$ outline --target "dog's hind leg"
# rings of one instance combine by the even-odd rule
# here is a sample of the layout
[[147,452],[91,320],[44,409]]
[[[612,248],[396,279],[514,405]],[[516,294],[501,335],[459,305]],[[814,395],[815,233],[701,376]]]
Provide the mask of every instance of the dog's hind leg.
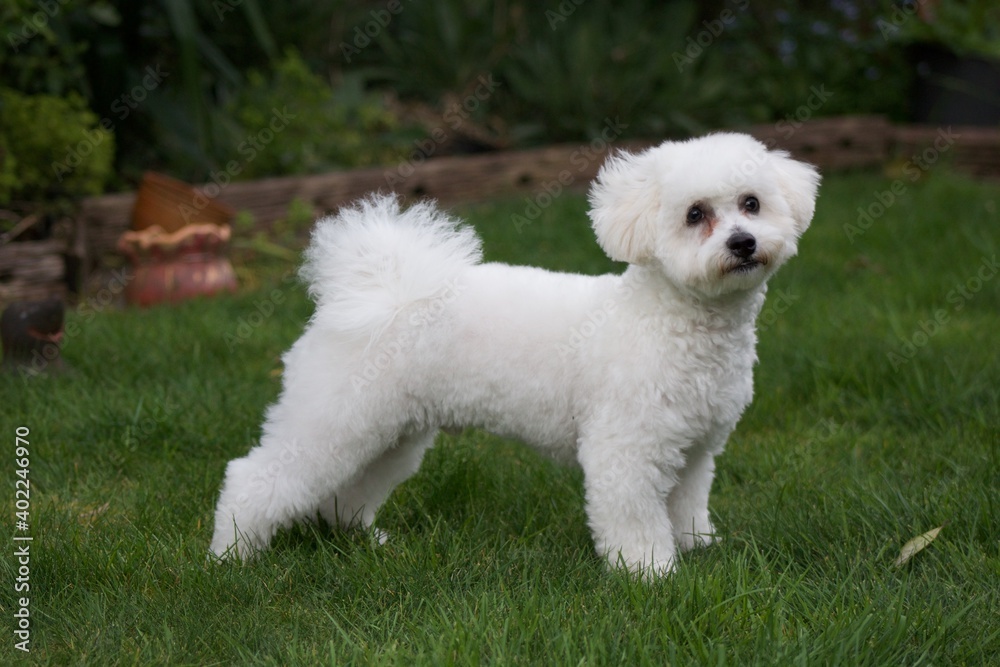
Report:
[[392,442],[387,433],[368,432],[363,440],[351,429],[334,426],[328,417],[316,416],[306,422],[286,418],[279,404],[272,412],[259,445],[245,456],[229,463],[217,507],[211,551],[219,557],[247,556],[266,547],[277,530],[289,526],[296,521],[314,517],[321,502],[337,488],[353,479]]
[[[418,470],[425,452],[433,445],[437,430],[433,429],[403,437],[396,446],[386,451],[363,470],[360,475],[321,503],[319,507],[320,515],[330,524],[345,527],[356,524],[366,528],[371,527],[377,510],[396,486],[404,481]],[[386,533],[375,531],[380,543],[386,540]]]

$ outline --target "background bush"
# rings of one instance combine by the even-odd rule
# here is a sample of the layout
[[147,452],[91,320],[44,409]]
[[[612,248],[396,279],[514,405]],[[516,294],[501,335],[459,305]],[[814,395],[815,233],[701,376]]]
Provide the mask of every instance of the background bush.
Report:
[[0,53],[0,85],[31,94],[39,93],[61,95],[76,92],[92,100],[92,80],[87,74],[83,58],[91,46],[91,36],[97,34],[100,25],[117,25],[118,17],[115,9],[108,1],[80,0],[54,0],[43,5],[35,0],[5,0],[0,6],[0,30],[4,43]]
[[101,192],[111,173],[114,150],[114,137],[100,126],[98,117],[88,109],[82,98],[75,94],[59,97],[44,94],[26,95],[0,87],[0,204],[8,205],[12,200],[32,201],[49,211],[65,205],[73,198]]
[[560,3],[556,8],[525,2],[443,0],[430,11],[403,10],[378,35],[377,46],[362,51],[366,64],[389,73],[385,81],[403,94],[431,101],[468,88],[482,72],[492,72],[502,83],[502,92],[486,102],[480,115],[499,114],[515,140],[537,143],[592,138],[602,130],[604,117],[620,116],[630,122],[626,137],[656,137],[701,132],[713,128],[779,120],[798,111],[819,84],[836,93],[814,114],[881,113],[900,119],[906,116],[906,95],[911,77],[901,44],[885,38],[876,24],[887,11],[887,3],[843,0],[826,6],[788,7],[789,2],[728,0],[698,3],[691,0]]
[[[842,0],[800,8],[775,0],[575,2],[541,5],[522,0],[442,0],[433,3],[389,2],[215,0],[210,3],[176,0],[136,3],[123,0],[67,0],[42,13],[34,0],[10,0],[0,11],[0,23],[10,48],[0,55],[0,85],[28,94],[80,95],[97,117],[111,119],[116,137],[116,187],[132,184],[150,167],[197,182],[240,156],[237,149],[248,132],[258,131],[276,104],[299,110],[297,120],[238,176],[300,173],[392,161],[413,148],[413,108],[430,109],[441,117],[450,101],[470,99],[485,74],[500,84],[484,99],[478,99],[467,119],[473,125],[487,125],[500,144],[520,146],[591,139],[604,129],[605,119],[618,117],[627,126],[624,137],[661,138],[796,116],[817,85],[834,93],[820,108],[807,110],[811,117],[847,113],[880,113],[905,120],[911,72],[901,40],[889,37],[879,25],[895,8],[884,0]],[[166,73],[123,117],[121,99],[139,86],[150,67]],[[25,28],[39,15],[43,19],[38,30]]]
[[239,126],[232,146],[267,127],[276,112],[290,116],[286,127],[275,133],[273,141],[252,160],[247,161],[241,177],[247,178],[277,174],[315,173],[340,167],[360,167],[402,160],[401,141],[395,141],[401,128],[398,119],[388,111],[378,96],[365,90],[363,79],[358,75],[346,76],[336,88],[329,86],[311,70],[295,50],[291,50],[269,70],[250,70],[246,84],[226,108]]

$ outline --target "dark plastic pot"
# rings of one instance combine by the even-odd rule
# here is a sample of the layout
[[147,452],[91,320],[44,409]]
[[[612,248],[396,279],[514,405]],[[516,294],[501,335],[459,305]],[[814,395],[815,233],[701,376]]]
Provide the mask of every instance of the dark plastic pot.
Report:
[[914,121],[928,124],[953,125],[995,126],[1000,124],[1000,61],[980,57],[960,56],[938,44],[919,44],[911,47],[911,60],[915,66],[917,74],[913,98],[913,109]]

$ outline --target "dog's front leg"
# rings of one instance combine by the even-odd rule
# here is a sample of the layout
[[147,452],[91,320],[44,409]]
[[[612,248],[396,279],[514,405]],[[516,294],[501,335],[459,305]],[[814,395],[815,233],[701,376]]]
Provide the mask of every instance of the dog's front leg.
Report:
[[677,546],[680,551],[686,551],[696,547],[710,544],[716,540],[715,530],[709,516],[708,505],[709,495],[715,471],[715,453],[722,448],[721,444],[716,448],[694,447],[686,453],[686,463],[683,469],[679,471],[679,480],[668,496],[668,507]]
[[666,460],[660,455],[651,455],[652,448],[616,443],[584,440],[580,446],[579,459],[584,471],[588,520],[598,552],[606,557],[612,567],[622,564],[631,570],[646,575],[664,575],[673,570],[676,552],[675,536],[668,511],[667,498],[677,482],[677,468],[679,461]]

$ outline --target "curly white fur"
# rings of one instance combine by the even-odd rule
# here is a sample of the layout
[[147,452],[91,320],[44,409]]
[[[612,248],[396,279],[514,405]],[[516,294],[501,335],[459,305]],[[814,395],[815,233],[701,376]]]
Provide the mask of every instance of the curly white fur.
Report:
[[684,142],[669,142],[639,154],[620,153],[604,165],[591,191],[592,219],[598,241],[610,257],[630,263],[624,274],[593,277],[481,262],[480,242],[473,232],[427,203],[402,210],[394,197],[373,197],[318,223],[302,272],[318,307],[304,334],[285,356],[284,388],[279,401],[268,410],[259,446],[229,464],[216,515],[213,554],[246,556],[265,547],[278,529],[319,514],[332,523],[371,525],[377,508],[397,484],[415,472],[440,428],[478,426],[583,466],[588,518],[598,551],[612,563],[659,575],[672,570],[677,552],[714,539],[707,505],[715,460],[752,396],[752,367],[756,361],[754,321],[764,301],[766,280],[797,250],[797,240],[812,218],[819,180],[816,170],[741,134],[716,134]]

